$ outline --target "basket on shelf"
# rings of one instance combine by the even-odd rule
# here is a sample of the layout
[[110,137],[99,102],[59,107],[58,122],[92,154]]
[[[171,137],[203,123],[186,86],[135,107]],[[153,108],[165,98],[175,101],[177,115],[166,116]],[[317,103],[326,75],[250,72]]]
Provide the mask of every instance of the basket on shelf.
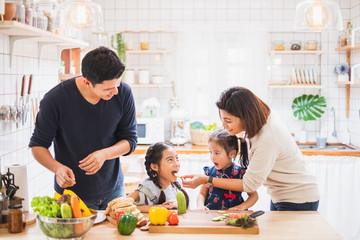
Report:
[[192,144],[197,145],[208,145],[208,141],[211,135],[214,131],[198,130],[194,129],[190,129],[191,138],[192,142]]

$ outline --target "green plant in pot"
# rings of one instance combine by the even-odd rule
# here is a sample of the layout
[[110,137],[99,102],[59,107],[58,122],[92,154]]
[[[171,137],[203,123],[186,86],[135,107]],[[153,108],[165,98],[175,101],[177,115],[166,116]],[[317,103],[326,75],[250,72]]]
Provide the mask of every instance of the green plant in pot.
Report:
[[[303,94],[303,95],[296,98],[293,101],[292,107],[294,116],[295,117],[299,120],[308,121],[313,121],[321,118],[325,112],[325,110],[326,106],[327,106],[325,97],[321,97],[318,95],[311,95]],[[325,138],[325,142],[326,144],[326,140]]]
[[[124,38],[122,34],[123,33],[117,33],[111,36],[111,44],[112,48],[116,49],[118,56],[121,62],[125,65],[126,61],[126,51]],[[125,70],[124,73],[122,75],[122,79],[125,80],[125,76],[126,72]]]
[[125,64],[126,60],[126,53],[124,37],[123,37],[122,33],[117,33],[113,35],[112,34],[111,40],[111,44],[114,49],[116,49],[117,52],[121,62],[124,64]]

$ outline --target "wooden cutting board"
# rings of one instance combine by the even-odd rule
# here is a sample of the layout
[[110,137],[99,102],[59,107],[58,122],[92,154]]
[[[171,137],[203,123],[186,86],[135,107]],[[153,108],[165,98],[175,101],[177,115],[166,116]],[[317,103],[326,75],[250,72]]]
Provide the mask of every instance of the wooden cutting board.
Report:
[[[225,224],[225,221],[221,221],[215,222],[211,220],[215,217],[222,216],[215,210],[201,211],[195,210],[191,210],[185,214],[179,215],[179,225],[168,225],[168,224],[160,226],[158,225],[149,225],[149,233],[187,233],[226,234],[259,234],[259,226],[256,224],[254,227],[246,229]],[[226,211],[226,213],[247,214],[249,215],[254,211]]]

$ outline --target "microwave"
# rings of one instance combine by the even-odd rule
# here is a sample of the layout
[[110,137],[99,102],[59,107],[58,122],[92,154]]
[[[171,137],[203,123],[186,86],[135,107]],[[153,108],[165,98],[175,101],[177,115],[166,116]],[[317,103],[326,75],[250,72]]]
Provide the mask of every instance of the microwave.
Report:
[[138,143],[139,145],[144,144],[142,145],[152,144],[158,142],[164,142],[165,140],[164,118],[137,118],[137,127]]

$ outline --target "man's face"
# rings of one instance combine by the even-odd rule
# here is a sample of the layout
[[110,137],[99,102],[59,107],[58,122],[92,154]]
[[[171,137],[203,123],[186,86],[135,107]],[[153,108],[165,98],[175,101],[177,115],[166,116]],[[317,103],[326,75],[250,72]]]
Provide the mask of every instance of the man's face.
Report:
[[118,94],[118,87],[120,86],[121,82],[121,77],[119,78],[110,80],[106,80],[101,83],[99,83],[94,86],[91,84],[90,83],[90,87],[93,93],[100,98],[104,100],[110,100],[113,96]]

